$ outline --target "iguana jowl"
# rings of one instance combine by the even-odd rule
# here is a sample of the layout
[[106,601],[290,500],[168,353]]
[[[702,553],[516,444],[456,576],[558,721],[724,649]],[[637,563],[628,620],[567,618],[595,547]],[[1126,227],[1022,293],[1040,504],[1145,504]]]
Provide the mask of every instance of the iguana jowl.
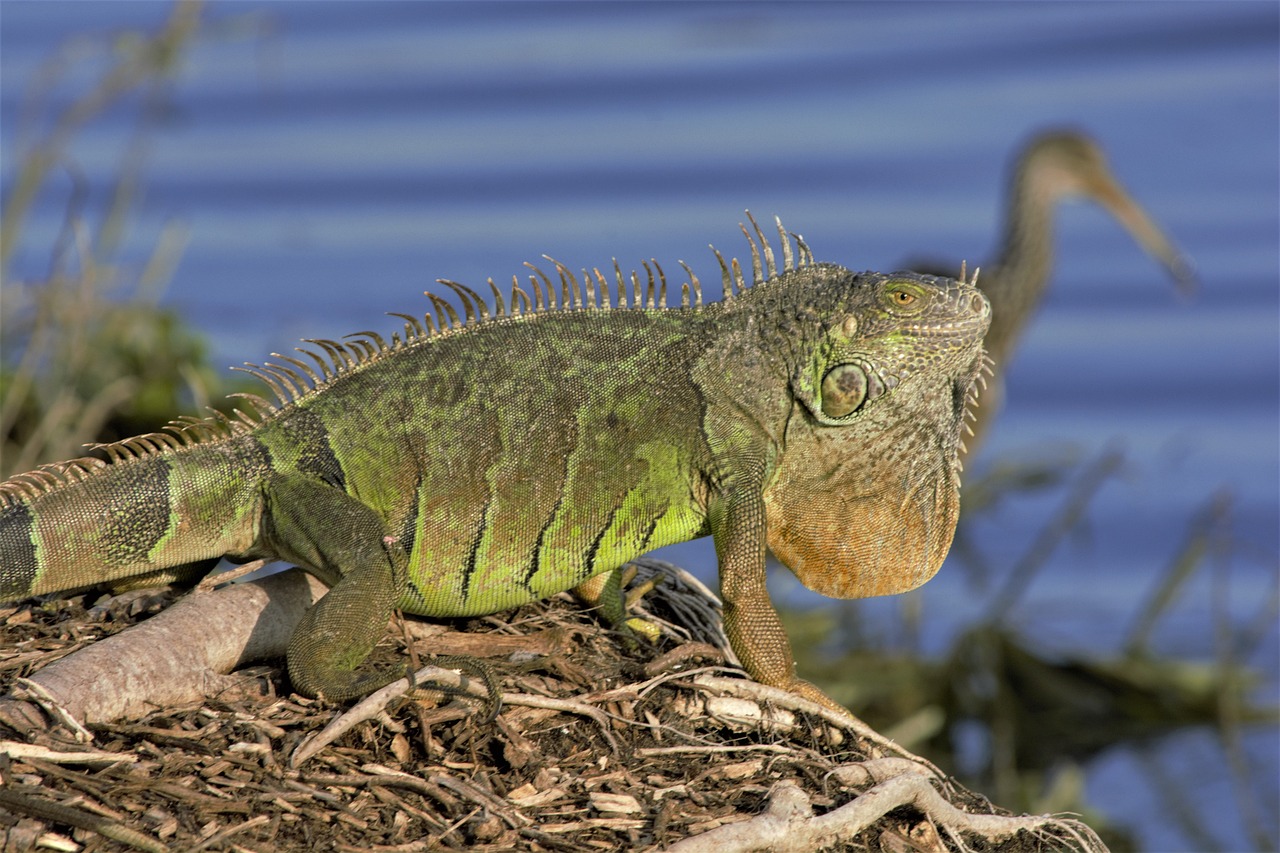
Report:
[[585,286],[558,262],[559,290],[541,272],[489,309],[474,291],[449,281],[466,314],[430,293],[438,319],[409,317],[389,342],[369,331],[340,342],[318,340],[295,356],[251,368],[275,390],[279,406],[254,397],[236,418],[185,419],[158,433],[103,447],[107,457],[54,464],[0,484],[0,600],[87,587],[160,582],[205,571],[218,558],[277,558],[298,564],[332,586],[296,629],[288,650],[288,671],[297,691],[333,699],[357,697],[389,679],[360,669],[396,607],[429,617],[494,613],[571,588],[611,592],[602,603],[615,621],[624,614],[607,574],[646,550],[710,534],[718,556],[727,633],[740,659],[757,680],[835,704],[795,675],[790,648],[765,588],[766,547],[808,586],[829,596],[856,597],[906,591],[931,578],[948,550],[957,519],[960,430],[984,359],[980,342],[990,320],[987,300],[968,282],[904,273],[858,273],[814,261],[806,245],[779,225],[783,271],[758,226],[752,240],[753,284],[719,256],[726,299],[705,305],[692,272],[680,307],[664,307],[665,278],[627,281],[615,266],[616,308],[604,274],[584,271]]

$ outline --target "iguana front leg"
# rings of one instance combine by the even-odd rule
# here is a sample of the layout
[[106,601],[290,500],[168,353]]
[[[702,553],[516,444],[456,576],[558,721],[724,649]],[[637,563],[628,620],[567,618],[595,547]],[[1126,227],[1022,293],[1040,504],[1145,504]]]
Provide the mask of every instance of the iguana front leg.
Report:
[[766,516],[762,490],[748,486],[728,488],[712,499],[708,507],[708,517],[717,554],[726,633],[735,652],[749,674],[763,684],[784,689],[845,714],[850,713],[814,685],[797,677],[789,640],[769,596],[766,583]]
[[356,672],[383,635],[406,579],[404,549],[386,536],[383,519],[369,507],[337,489],[300,475],[272,477],[266,488],[266,539],[274,554],[308,569],[332,587],[305,615],[291,637],[287,653],[288,671],[296,691],[334,701],[359,697],[390,682],[402,673]]

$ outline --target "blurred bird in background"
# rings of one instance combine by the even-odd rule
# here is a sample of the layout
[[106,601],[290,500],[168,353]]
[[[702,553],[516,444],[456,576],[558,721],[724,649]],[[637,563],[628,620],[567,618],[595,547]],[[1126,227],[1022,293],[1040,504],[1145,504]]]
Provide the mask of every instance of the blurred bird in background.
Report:
[[[1146,252],[1166,268],[1181,294],[1188,295],[1196,289],[1196,276],[1189,262],[1114,177],[1098,144],[1086,134],[1073,131],[1052,131],[1035,135],[1019,153],[1011,174],[998,256],[982,264],[977,286],[988,296],[992,307],[992,322],[984,342],[995,371],[974,412],[973,436],[965,441],[971,456],[1003,402],[1002,374],[1024,329],[1044,295],[1053,267],[1054,213],[1059,202],[1077,198],[1091,199],[1112,214]],[[922,271],[953,276],[956,265],[938,266],[931,264]]]

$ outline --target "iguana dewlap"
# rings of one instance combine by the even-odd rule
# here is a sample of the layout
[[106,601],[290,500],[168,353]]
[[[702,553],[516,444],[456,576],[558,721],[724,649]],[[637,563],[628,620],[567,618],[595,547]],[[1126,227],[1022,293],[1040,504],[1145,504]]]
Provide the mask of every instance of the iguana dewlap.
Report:
[[252,370],[272,388],[280,404],[252,397],[236,418],[184,419],[160,433],[103,446],[106,458],[53,464],[0,484],[0,600],[106,585],[156,583],[205,571],[217,558],[278,558],[304,567],[332,587],[295,630],[288,652],[288,671],[297,691],[335,700],[358,696],[389,678],[359,669],[397,608],[431,617],[494,613],[580,585],[660,546],[711,534],[718,557],[727,633],[739,657],[755,679],[834,704],[794,674],[790,647],[765,588],[765,554],[769,548],[811,588],[832,596],[856,597],[905,591],[932,577],[949,548],[957,518],[960,430],[984,360],[981,342],[989,321],[989,304],[970,283],[907,273],[882,274],[817,263],[797,236],[798,258],[780,225],[782,272],[757,226],[752,285],[720,259],[726,299],[705,305],[692,272],[680,307],[665,307],[665,278],[610,275],[584,270],[581,281],[557,262],[558,283],[539,273],[488,308],[475,292],[449,281],[464,313],[432,294],[437,319],[409,317],[390,341],[366,331],[339,342],[321,340]]

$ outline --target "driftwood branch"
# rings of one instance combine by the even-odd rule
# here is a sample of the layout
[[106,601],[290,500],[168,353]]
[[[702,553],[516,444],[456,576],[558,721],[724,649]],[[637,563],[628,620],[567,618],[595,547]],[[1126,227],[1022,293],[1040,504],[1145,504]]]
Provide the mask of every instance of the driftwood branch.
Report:
[[1106,851],[1105,847],[1092,830],[1077,821],[1044,816],[1011,816],[970,814],[957,808],[942,797],[927,778],[909,772],[878,784],[843,806],[822,815],[815,815],[809,796],[794,781],[781,782],[771,793],[766,811],[746,821],[726,825],[671,845],[668,853],[749,853],[756,850],[772,853],[806,853],[853,840],[894,809],[913,806],[944,830],[959,849],[967,850],[963,837],[966,833],[984,838],[988,843],[1004,841],[1024,831],[1048,840],[1068,838],[1081,851]]
[[12,695],[0,700],[0,719],[19,731],[47,726],[53,703],[60,710],[54,715],[86,723],[136,718],[154,710],[204,700],[240,683],[226,674],[250,661],[282,655],[290,635],[306,609],[326,591],[324,584],[297,569],[254,581],[229,585],[213,591],[195,590],[171,607],[153,617],[58,660],[20,682]]

